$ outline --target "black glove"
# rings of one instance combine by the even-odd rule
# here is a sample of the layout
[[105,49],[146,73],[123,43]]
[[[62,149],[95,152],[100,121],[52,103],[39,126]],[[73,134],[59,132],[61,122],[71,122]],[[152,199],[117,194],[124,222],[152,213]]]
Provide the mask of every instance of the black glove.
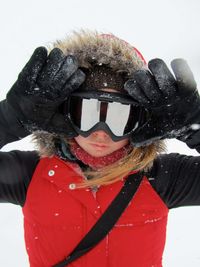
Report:
[[188,137],[200,129],[200,98],[198,93],[193,75],[186,61],[182,59],[176,59],[171,62],[171,66],[175,76],[174,77],[164,62],[160,59],[154,59],[149,62],[148,66],[149,70],[139,70],[134,73],[133,78],[127,81],[125,85],[125,89],[140,105],[149,110],[149,118],[145,124],[135,132],[132,135],[131,140],[134,146],[142,146],[150,144],[157,140],[168,138],[176,138],[186,142]]
[[59,110],[59,107],[69,94],[80,86],[83,82],[85,78],[85,74],[78,68],[77,60],[72,56],[65,56],[60,49],[54,48],[47,56],[47,50],[43,47],[39,47],[34,52],[32,56],[18,77],[18,79],[7,94],[7,103],[15,112],[17,118],[26,129],[31,133],[37,130],[42,130],[54,133],[62,133],[71,138],[77,135],[74,131],[70,124]]

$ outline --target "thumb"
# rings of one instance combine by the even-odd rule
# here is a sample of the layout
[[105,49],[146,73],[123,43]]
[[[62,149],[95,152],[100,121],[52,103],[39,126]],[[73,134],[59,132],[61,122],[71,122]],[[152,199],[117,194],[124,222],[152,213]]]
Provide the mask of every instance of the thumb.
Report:
[[55,113],[50,122],[50,129],[46,129],[49,131],[54,132],[60,134],[65,134],[68,138],[72,138],[78,135],[73,128],[73,127],[70,122],[63,114],[59,113]]
[[131,142],[135,147],[139,147],[144,146],[151,144],[156,141],[160,140],[164,138],[164,133],[160,128],[155,126],[155,123],[152,123],[152,121],[148,121],[145,125],[140,128],[135,132],[131,135]]

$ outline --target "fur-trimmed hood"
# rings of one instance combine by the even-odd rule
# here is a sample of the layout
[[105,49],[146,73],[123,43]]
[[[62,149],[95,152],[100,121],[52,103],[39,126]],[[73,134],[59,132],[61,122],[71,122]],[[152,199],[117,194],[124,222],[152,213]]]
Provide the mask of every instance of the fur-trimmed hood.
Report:
[[67,37],[63,40],[58,41],[52,44],[50,50],[56,47],[62,50],[65,55],[73,55],[77,58],[79,67],[86,68],[90,68],[94,64],[99,65],[103,64],[108,66],[115,71],[123,71],[127,72],[131,75],[134,71],[142,68],[145,63],[144,59],[137,49],[115,36],[111,34],[103,34],[95,32],[86,31],[82,31],[78,32],[74,32],[72,35]]
[[[113,71],[126,73],[130,77],[135,71],[144,67],[146,63],[144,59],[138,50],[124,41],[111,34],[102,34],[97,32],[85,31],[83,30],[79,32],[75,32],[71,35],[62,40],[58,40],[49,47],[49,52],[54,48],[58,48],[62,50],[65,55],[73,55],[77,58],[79,67],[82,68],[86,68],[90,69],[93,65],[105,65],[112,69]],[[47,156],[51,156],[55,155],[56,151],[56,144],[60,139],[65,140],[65,137],[60,135],[50,133],[46,132],[38,131],[33,133],[33,138],[37,146],[38,146],[39,152],[42,157]],[[160,144],[158,146],[160,149]]]

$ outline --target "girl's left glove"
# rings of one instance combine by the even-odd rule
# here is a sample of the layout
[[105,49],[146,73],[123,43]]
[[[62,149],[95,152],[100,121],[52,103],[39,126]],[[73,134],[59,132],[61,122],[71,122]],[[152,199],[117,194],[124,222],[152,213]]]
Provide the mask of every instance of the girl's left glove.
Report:
[[186,61],[182,59],[176,59],[171,62],[171,66],[174,73],[174,77],[165,63],[160,59],[153,59],[148,64],[149,70],[139,70],[134,73],[133,78],[127,81],[125,85],[125,90],[142,106],[149,111],[149,117],[146,123],[140,128],[132,134],[131,141],[134,146],[144,146],[152,143],[157,140],[168,138],[176,138],[183,141],[187,141],[187,138],[194,133],[200,128],[200,98],[198,93],[193,75]]

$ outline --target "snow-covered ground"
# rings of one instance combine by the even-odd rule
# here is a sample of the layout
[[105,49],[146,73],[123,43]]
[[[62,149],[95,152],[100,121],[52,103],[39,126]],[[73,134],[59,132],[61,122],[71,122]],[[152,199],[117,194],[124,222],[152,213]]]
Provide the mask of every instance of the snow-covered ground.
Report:
[[[35,48],[41,45],[46,45],[50,42],[63,37],[72,30],[77,30],[81,28],[96,29],[103,32],[111,32],[137,47],[147,60],[157,57],[163,58],[168,64],[174,57],[184,57],[189,63],[200,86],[200,36],[199,32],[200,18],[200,2],[196,0],[154,0],[150,1],[146,0],[137,1],[133,0],[118,1],[114,0],[103,0],[99,1],[89,0],[75,0],[71,1],[61,0],[54,1],[50,0],[20,0],[16,1],[8,0],[1,3],[0,16],[0,30],[1,34],[0,53],[0,69],[1,73],[0,86],[0,99],[4,98],[7,92],[16,79],[17,75]],[[200,267],[200,261],[200,207],[190,207],[171,210],[169,219],[167,240],[163,263],[164,267]],[[28,267],[28,262],[23,241],[23,222],[20,208],[10,204],[0,204],[0,266],[13,267]],[[197,155],[195,151],[190,150],[182,143],[172,139],[168,144],[168,152],[177,152],[186,154]],[[18,148],[24,150],[33,149],[29,137],[24,140],[4,147],[4,151]]]

